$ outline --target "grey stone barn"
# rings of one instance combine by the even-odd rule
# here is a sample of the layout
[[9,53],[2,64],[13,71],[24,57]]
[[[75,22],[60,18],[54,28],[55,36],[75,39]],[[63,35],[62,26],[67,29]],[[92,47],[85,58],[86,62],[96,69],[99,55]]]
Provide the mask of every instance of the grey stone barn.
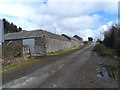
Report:
[[78,41],[80,44],[81,46],[83,43],[83,38],[79,37],[78,35],[74,35],[73,38],[76,38],[80,41]]
[[[81,44],[80,40],[76,39],[76,40],[74,39],[76,44],[74,45],[75,44],[71,43],[71,40],[65,37],[60,35],[54,34],[50,32],[42,30],[35,30],[33,31],[24,31],[15,33],[11,33],[5,34],[5,43],[3,44],[8,45],[29,45],[27,46],[31,47],[33,55],[37,55],[41,56],[46,54],[47,53],[54,52],[64,49],[72,48],[73,46],[77,46],[81,45]],[[78,41],[80,42],[77,42]]]
[[80,37],[76,35],[73,37],[68,36],[68,35],[63,34],[60,36],[63,36],[71,41],[71,47],[75,47],[79,46],[83,44],[83,39]]

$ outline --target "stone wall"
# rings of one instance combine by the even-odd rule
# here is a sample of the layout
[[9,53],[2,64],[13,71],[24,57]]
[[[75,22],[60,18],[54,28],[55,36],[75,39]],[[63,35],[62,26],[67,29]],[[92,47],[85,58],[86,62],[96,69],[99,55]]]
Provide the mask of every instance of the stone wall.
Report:
[[39,38],[35,38],[35,47],[34,51],[35,49],[35,54],[40,55],[41,56],[46,54],[46,49],[45,45],[46,47],[45,42],[45,38],[43,37]]
[[83,42],[79,40],[73,40],[65,41],[51,38],[45,38],[46,44],[46,53],[55,52],[56,52],[63,49],[68,49],[74,47],[76,47],[82,45]]
[[83,41],[77,40],[75,42],[75,46],[79,46],[83,44]]
[[71,40],[71,47],[75,47],[76,45],[75,44],[75,40]]
[[7,45],[14,45],[12,46],[17,45],[23,45],[23,40],[6,40],[4,44]]
[[[35,42],[34,49],[34,53],[32,53],[36,56],[37,55],[38,56],[42,56],[46,54],[46,53],[55,52],[56,52],[63,49],[68,49],[74,47],[80,46],[82,43],[82,41],[78,40],[63,40],[51,38],[45,37],[41,37],[39,38],[34,38],[34,44]],[[17,45],[15,46],[19,45],[23,45],[23,41],[22,43],[23,40],[12,40],[12,42],[8,45]],[[5,43],[6,45],[11,41],[6,41]]]
[[75,46],[75,47],[80,46],[80,44],[79,40],[74,41],[75,43],[74,42]]
[[71,48],[71,42],[69,41],[65,41],[51,38],[46,38],[46,53],[52,52],[56,52],[63,49]]
[[79,40],[71,40],[71,47],[77,47],[81,45],[82,45],[83,42]]

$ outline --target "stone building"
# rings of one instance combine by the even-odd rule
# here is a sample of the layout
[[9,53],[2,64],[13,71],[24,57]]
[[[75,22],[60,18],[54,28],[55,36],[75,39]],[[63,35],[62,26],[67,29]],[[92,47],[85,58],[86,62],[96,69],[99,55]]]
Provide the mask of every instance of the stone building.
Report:
[[5,43],[3,44],[8,45],[26,45],[28,46],[32,49],[32,53],[35,55],[39,55],[41,56],[47,53],[54,52],[64,49],[70,48],[76,46],[80,46],[82,42],[79,42],[81,41],[75,38],[67,38],[63,36],[56,34],[54,34],[50,32],[42,30],[36,30],[34,31],[24,31],[15,33],[11,33],[5,34]]
[[72,37],[71,37],[67,35],[63,34],[60,36],[63,36],[71,41],[71,47],[75,47],[79,46],[83,44],[83,39],[80,37],[76,35]]

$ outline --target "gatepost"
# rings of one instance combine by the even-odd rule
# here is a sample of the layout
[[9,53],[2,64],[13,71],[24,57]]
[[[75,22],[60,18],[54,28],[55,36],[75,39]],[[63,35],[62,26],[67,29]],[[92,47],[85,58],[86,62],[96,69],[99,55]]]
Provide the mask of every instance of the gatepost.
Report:
[[2,87],[2,44],[4,41],[4,24],[2,20],[0,20],[0,90]]

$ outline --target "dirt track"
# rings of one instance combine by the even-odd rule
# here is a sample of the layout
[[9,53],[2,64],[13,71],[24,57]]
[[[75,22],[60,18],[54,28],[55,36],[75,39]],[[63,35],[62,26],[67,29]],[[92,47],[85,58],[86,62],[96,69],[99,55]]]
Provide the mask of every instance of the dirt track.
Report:
[[118,82],[112,78],[105,79],[97,77],[98,74],[99,76],[99,72],[97,70],[98,66],[99,68],[99,63],[105,58],[101,58],[103,57],[97,55],[97,53],[93,51],[95,44],[91,44],[80,50],[68,54],[56,56],[42,57],[38,58],[40,59],[40,62],[34,64],[29,66],[23,67],[23,69],[12,71],[14,72],[4,75],[3,76],[3,85],[4,87],[13,88],[15,87],[20,88],[42,88],[117,88],[118,86]]

